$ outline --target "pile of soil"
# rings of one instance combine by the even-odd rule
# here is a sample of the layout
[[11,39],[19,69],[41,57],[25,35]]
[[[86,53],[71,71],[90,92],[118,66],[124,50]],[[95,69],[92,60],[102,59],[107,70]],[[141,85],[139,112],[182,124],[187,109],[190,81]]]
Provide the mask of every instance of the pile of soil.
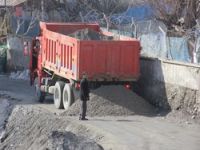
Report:
[[112,36],[108,36],[104,35],[99,32],[86,28],[86,29],[79,30],[73,33],[68,35],[69,36],[77,39],[84,40],[108,40],[106,41],[111,40],[116,40],[116,37]]
[[[96,90],[90,92],[90,100],[88,101],[87,110],[87,115],[92,117],[93,116],[120,116],[139,115],[145,115],[150,116],[155,114],[155,111],[154,107],[147,102],[136,94],[131,91],[126,89],[122,86],[118,86],[117,85],[113,86],[103,86]],[[80,108],[81,102],[79,98],[67,111],[62,114],[63,115],[77,116],[80,112]]]
[[193,116],[184,110],[173,110],[164,116],[165,118],[166,119],[172,122],[174,122],[182,124],[200,124],[200,118],[197,116],[193,115]]
[[6,124],[11,113],[15,103],[17,102],[17,100],[12,98],[11,97],[6,95],[1,92],[0,93],[0,144],[1,142],[5,137],[5,132]]
[[[5,138],[1,141],[0,145],[0,149],[9,150],[18,150],[16,149],[23,150],[29,149],[48,150],[102,150],[103,148],[99,145],[87,135],[86,129],[81,131],[84,131],[84,136],[67,131],[66,130],[67,127],[70,126],[71,122],[65,119],[62,119],[57,116],[47,112],[45,112],[40,109],[36,107],[30,106],[16,106],[13,110],[8,120],[5,131]],[[78,126],[77,129],[74,125],[74,130],[78,130]]]

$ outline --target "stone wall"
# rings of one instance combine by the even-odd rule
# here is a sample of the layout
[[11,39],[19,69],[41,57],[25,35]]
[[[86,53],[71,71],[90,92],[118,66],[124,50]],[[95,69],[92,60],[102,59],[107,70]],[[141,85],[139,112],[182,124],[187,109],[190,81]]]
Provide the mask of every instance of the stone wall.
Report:
[[171,61],[166,61],[158,59],[146,58],[141,58],[141,77],[139,81],[135,86],[135,91],[153,104],[157,106],[166,110],[184,110],[193,115],[200,115],[200,66],[198,65],[188,64]]

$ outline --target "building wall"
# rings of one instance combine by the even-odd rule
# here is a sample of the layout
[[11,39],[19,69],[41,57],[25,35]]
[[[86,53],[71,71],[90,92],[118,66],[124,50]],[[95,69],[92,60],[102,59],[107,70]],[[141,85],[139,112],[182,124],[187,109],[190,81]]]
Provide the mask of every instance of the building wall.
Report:
[[12,35],[8,36],[7,41],[8,52],[7,53],[7,60],[8,70],[23,69],[27,69],[29,65],[29,58],[28,56],[24,56],[24,54],[23,49],[24,51],[23,44],[23,39],[15,36],[10,36]]

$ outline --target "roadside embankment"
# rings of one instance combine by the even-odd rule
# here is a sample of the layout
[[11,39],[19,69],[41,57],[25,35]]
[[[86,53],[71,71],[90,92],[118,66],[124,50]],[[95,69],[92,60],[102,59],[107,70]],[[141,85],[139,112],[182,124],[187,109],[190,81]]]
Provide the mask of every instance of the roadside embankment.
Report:
[[200,115],[200,66],[191,64],[182,63],[171,61],[166,61],[158,59],[146,58],[141,58],[141,77],[135,88],[137,93],[156,106],[166,110],[178,111],[180,110],[192,115],[192,118],[198,118]]

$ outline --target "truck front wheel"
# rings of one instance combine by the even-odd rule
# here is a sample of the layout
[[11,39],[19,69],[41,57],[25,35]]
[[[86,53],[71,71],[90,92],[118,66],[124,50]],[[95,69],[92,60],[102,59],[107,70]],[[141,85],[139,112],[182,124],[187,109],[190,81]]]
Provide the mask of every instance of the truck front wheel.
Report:
[[74,100],[74,94],[72,88],[70,84],[65,84],[65,86],[63,92],[63,103],[65,110],[68,110],[71,105],[73,104]]
[[39,84],[35,85],[36,95],[37,101],[41,103],[43,103],[45,99],[45,93],[41,91],[40,87],[37,85]]
[[54,92],[54,103],[56,108],[59,109],[63,109],[63,98],[62,98],[64,86],[65,85],[64,82],[58,81],[57,83],[56,81]]
[[40,88],[38,78],[36,78],[34,82],[35,92],[35,96],[38,102],[43,103],[45,99],[45,92],[42,92]]

